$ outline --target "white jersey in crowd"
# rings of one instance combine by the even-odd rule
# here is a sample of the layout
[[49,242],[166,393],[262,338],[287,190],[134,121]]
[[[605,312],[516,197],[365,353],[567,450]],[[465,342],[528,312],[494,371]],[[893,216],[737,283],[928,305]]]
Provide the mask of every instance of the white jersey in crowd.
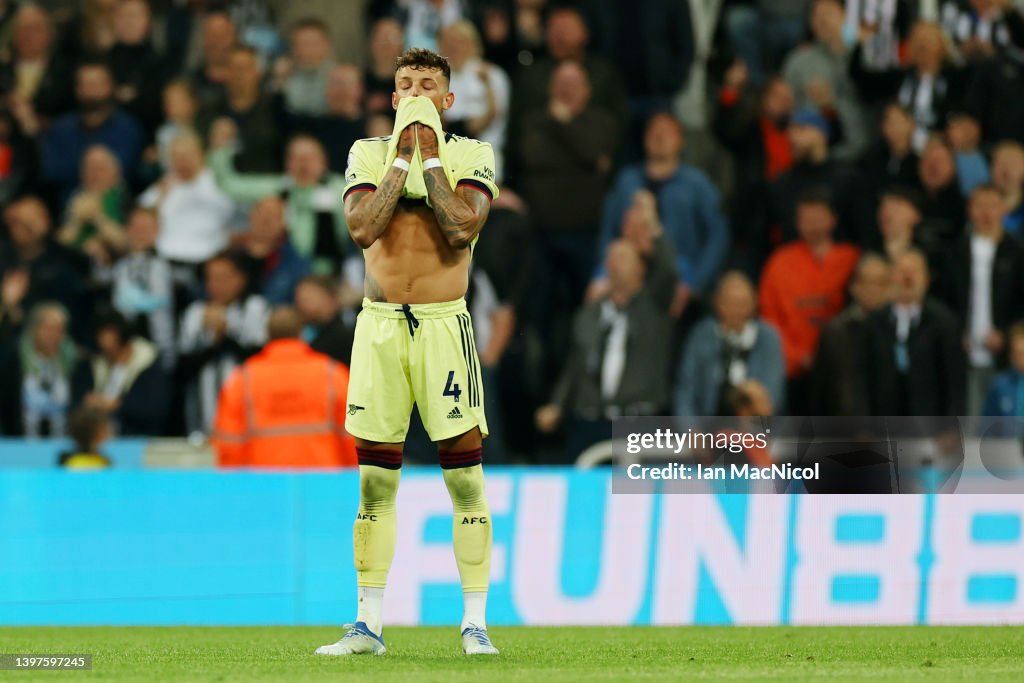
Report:
[[[187,387],[185,408],[186,426],[189,433],[198,432],[209,433],[214,418],[220,389],[231,372],[240,364],[237,355],[226,350],[208,359]],[[227,329],[226,336],[242,347],[261,347],[267,340],[267,324],[270,308],[265,299],[257,295],[251,295],[228,306],[226,310]],[[179,354],[188,354],[214,348],[215,340],[212,332],[203,326],[203,316],[207,302],[198,301],[191,304],[182,315],[179,342]]]

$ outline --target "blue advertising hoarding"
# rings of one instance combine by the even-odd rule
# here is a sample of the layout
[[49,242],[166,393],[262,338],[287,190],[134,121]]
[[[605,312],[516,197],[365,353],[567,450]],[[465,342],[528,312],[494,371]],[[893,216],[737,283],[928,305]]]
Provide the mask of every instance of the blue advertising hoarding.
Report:
[[[1024,623],[1024,497],[1007,495],[796,496],[766,495],[612,495],[608,470],[488,468],[488,486],[494,532],[489,624],[827,624]],[[0,479],[0,624],[341,624],[355,615],[355,576],[351,552],[351,524],[357,508],[357,473],[234,473],[212,472],[1,470]],[[461,616],[461,595],[451,545],[451,505],[438,470],[405,468],[398,500],[399,539],[385,604],[385,621],[395,624],[456,624]]]

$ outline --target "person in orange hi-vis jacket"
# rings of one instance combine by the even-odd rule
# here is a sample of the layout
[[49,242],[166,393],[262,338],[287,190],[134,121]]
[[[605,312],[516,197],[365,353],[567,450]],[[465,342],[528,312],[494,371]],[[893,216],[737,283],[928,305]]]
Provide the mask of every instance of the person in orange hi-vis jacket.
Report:
[[220,468],[324,468],[355,467],[357,463],[354,441],[344,430],[349,374],[347,367],[312,349],[298,338],[303,324],[293,308],[276,308],[268,322],[269,341],[263,349],[234,371],[221,390],[212,439]]

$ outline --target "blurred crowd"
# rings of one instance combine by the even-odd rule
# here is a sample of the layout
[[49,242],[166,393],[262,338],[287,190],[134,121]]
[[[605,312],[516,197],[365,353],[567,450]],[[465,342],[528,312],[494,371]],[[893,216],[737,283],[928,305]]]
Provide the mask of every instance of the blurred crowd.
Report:
[[[492,143],[501,190],[475,252],[468,297],[485,381],[491,462],[563,462],[610,435],[611,419],[627,414],[1024,415],[1024,10],[1008,0],[407,0],[0,0],[0,435],[36,437],[67,436],[79,405],[123,435],[208,435],[223,384],[268,338],[267,323],[275,307],[295,306],[305,344],[345,365],[362,296],[362,256],[348,236],[341,200],[348,149],[356,138],[391,135],[394,62],[408,46],[433,48],[450,60],[455,104],[444,116],[445,130]],[[409,457],[433,457],[421,428],[413,430]]]

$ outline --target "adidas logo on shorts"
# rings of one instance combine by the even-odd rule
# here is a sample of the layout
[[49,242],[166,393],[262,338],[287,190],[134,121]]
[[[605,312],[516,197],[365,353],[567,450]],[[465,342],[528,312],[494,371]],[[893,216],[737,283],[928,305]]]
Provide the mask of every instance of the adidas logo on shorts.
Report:
[[454,407],[447,415],[448,419],[461,419],[463,416],[458,407]]

